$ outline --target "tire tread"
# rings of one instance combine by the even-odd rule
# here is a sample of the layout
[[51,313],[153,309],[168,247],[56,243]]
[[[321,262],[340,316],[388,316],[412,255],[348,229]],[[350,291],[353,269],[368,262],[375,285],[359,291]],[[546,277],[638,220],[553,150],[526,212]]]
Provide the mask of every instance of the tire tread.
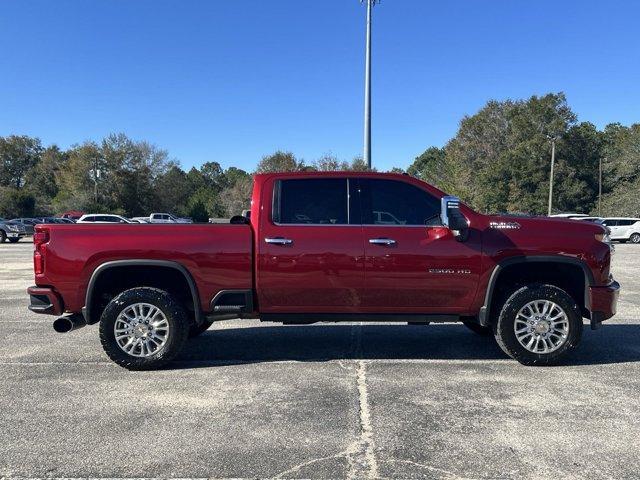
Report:
[[[102,314],[100,322],[100,339],[103,349],[110,359],[120,366],[129,370],[153,370],[163,367],[178,355],[186,343],[189,332],[189,323],[184,308],[166,291],[160,289],[148,287],[137,287],[122,292],[109,303]],[[128,303],[136,303],[143,302],[154,304],[162,309],[171,326],[169,341],[158,355],[147,358],[139,358],[128,355],[117,345],[112,337],[113,325],[117,316]]]
[[[566,292],[558,287],[550,284],[533,284],[524,286],[514,291],[503,303],[497,320],[494,324],[494,335],[497,343],[503,352],[523,365],[538,366],[556,365],[566,357],[567,353],[575,348],[580,343],[583,327],[582,314],[574,299]],[[569,320],[569,338],[559,349],[549,354],[536,354],[527,350],[519,344],[513,332],[513,321],[510,317],[514,315],[524,304],[536,299],[545,299],[553,301],[561,306],[565,311]]]

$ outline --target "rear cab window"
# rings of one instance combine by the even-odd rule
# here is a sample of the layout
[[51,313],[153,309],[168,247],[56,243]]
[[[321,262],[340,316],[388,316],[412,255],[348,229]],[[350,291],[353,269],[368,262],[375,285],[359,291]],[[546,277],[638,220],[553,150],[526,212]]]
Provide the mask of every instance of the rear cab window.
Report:
[[349,180],[345,178],[304,178],[300,179],[287,179],[277,180],[274,186],[272,220],[275,224],[290,225],[347,225],[351,223],[359,223],[359,218],[353,219],[353,207],[349,205]]

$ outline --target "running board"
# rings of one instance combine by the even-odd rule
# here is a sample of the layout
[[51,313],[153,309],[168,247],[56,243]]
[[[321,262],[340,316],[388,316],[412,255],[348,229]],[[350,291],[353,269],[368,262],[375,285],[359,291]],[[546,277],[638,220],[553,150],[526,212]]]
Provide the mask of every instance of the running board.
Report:
[[414,324],[423,324],[443,322],[457,322],[461,321],[460,316],[448,314],[362,314],[340,313],[281,313],[272,313],[264,314],[260,314],[260,320],[264,322],[276,322],[286,324],[310,324],[322,322],[398,322]]
[[222,290],[216,294],[210,303],[211,311],[214,315],[234,314],[251,313],[253,310],[253,292],[250,290]]

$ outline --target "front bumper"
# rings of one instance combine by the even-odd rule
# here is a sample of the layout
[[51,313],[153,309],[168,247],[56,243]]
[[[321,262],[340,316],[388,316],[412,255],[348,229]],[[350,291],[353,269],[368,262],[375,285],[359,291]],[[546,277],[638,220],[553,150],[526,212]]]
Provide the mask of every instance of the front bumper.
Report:
[[609,285],[603,286],[593,286],[589,287],[590,298],[591,328],[595,329],[599,328],[601,322],[610,318],[616,314],[617,303],[620,289],[620,284],[614,280]]
[[27,290],[27,292],[30,296],[30,303],[28,307],[32,312],[37,313],[55,315],[61,315],[64,309],[62,299],[52,288],[46,287],[31,286]]

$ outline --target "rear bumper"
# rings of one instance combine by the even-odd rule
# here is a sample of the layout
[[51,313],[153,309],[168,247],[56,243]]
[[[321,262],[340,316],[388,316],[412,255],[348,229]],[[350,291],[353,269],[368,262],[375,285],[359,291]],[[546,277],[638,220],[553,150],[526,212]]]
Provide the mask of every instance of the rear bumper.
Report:
[[616,314],[617,304],[620,288],[620,284],[614,280],[613,282],[606,286],[589,286],[590,296],[591,328],[594,329],[598,328],[601,322],[610,318]]
[[51,287],[45,287],[31,286],[26,290],[30,297],[30,303],[28,307],[32,312],[37,313],[55,315],[61,315],[63,312],[63,303],[61,298]]

